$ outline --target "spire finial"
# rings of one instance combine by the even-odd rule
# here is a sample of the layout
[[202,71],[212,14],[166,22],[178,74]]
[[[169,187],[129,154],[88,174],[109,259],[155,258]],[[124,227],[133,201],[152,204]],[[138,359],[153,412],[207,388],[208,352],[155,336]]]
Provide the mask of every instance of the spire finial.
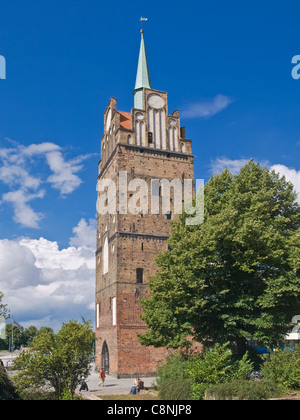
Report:
[[143,38],[144,31],[143,26],[143,22],[149,21],[148,20],[148,18],[141,17],[140,19],[141,25],[141,33]]

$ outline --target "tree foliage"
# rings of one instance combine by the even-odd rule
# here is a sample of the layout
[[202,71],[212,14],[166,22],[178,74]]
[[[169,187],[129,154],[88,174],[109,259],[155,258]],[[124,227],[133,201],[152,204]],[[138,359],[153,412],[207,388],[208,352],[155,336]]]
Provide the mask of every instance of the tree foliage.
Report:
[[183,347],[190,343],[189,337],[193,336],[197,342],[236,342],[243,354],[245,339],[252,339],[266,345],[276,344],[286,333],[293,316],[300,313],[300,288],[299,269],[300,241],[300,208],[296,201],[296,194],[292,185],[273,171],[262,167],[257,163],[251,161],[243,167],[238,175],[231,175],[227,169],[221,174],[212,177],[205,187],[205,222],[198,226],[186,226],[184,213],[179,221],[173,224],[172,237],[169,241],[170,250],[160,254],[156,260],[160,271],[149,281],[151,296],[140,301],[144,310],[143,319],[150,328],[140,338],[141,344],[176,348]]
[[58,398],[67,391],[73,393],[83,377],[87,377],[90,371],[93,352],[94,333],[89,321],[82,324],[76,321],[72,321],[63,324],[61,329],[56,335],[48,329],[34,337],[31,350],[20,355],[16,360],[14,365],[18,373],[14,378],[14,382],[20,391],[30,389],[53,388]]
[[15,325],[14,327],[11,323],[7,323],[5,327],[6,331],[5,338],[4,340],[0,340],[0,350],[8,350],[11,344],[12,328],[13,330],[13,335],[14,339],[13,340],[15,350],[21,347],[21,346],[26,347],[31,347],[33,341],[36,336],[47,331],[54,333],[53,332],[52,328],[48,327],[42,327],[38,330],[35,326],[30,326],[27,328],[22,327],[21,332]]

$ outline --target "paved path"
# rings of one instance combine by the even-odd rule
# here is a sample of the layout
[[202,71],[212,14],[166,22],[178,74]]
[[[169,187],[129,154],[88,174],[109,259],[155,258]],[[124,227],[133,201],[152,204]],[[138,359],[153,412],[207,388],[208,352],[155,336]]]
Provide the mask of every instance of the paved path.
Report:
[[[94,371],[94,365],[91,374],[87,380],[89,390],[89,394],[92,394],[96,396],[115,395],[120,395],[129,394],[131,388],[133,383],[134,378],[130,379],[118,379],[107,376],[105,382],[105,388],[98,386],[100,381],[99,377],[99,373]],[[157,380],[154,378],[140,378],[144,383],[145,387],[150,387]],[[82,392],[83,397],[85,392]]]

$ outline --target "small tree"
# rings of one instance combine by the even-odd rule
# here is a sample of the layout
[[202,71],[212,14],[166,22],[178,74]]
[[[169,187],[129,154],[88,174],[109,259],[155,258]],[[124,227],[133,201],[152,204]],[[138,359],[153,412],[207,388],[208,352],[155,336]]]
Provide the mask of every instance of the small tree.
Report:
[[94,333],[89,322],[80,323],[76,321],[71,321],[67,323],[63,323],[61,330],[56,334],[48,330],[37,335],[34,339],[32,345],[32,349],[26,353],[21,354],[15,361],[15,369],[19,371],[13,382],[21,392],[27,389],[53,388],[58,399],[64,392],[68,391],[73,395],[76,388],[81,381],[82,377],[88,376],[91,368],[91,363],[93,352]]

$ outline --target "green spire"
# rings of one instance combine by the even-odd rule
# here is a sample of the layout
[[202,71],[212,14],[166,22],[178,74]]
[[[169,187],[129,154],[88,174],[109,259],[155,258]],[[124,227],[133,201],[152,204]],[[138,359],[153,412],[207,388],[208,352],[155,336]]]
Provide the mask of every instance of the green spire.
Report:
[[144,38],[144,32],[142,29],[141,34],[141,42],[139,58],[137,74],[134,94],[135,102],[134,108],[143,109],[143,94],[142,89],[147,88],[152,89],[149,70],[147,58],[145,45]]

